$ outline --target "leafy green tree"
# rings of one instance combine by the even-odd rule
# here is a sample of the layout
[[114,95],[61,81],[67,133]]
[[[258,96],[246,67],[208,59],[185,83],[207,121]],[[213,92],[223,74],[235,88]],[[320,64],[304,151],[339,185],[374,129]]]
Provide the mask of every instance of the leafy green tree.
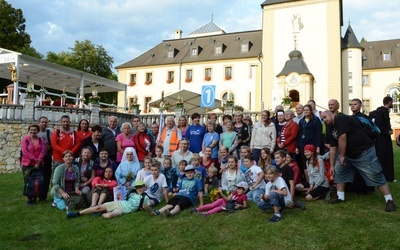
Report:
[[366,42],[368,41],[363,37],[362,36],[361,43]]
[[25,21],[22,10],[13,8],[11,4],[8,3],[4,0],[0,0],[0,47],[11,50],[16,51],[33,56],[38,58],[42,58],[43,56],[30,46],[31,42],[30,36],[25,30],[26,26]]
[[[112,65],[114,61],[113,57],[109,56],[107,51],[101,46],[92,44],[88,39],[83,41],[75,41],[75,45],[73,48],[69,48],[69,51],[61,51],[60,53],[48,52],[46,58],[46,60],[62,65],[86,72],[103,77],[108,79],[115,80],[117,79],[116,75],[112,72]],[[102,102],[111,103],[117,99],[117,91],[112,93],[101,93],[100,96]]]

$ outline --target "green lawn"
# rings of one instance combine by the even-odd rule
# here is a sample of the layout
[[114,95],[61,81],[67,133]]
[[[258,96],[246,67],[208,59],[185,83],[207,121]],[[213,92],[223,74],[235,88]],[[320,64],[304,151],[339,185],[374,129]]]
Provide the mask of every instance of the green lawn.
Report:
[[[308,204],[305,211],[297,210],[286,210],[283,215],[283,220],[278,223],[267,223],[267,219],[272,215],[272,211],[268,214],[257,209],[255,203],[250,203],[250,209],[234,213],[222,213],[211,216],[205,219],[185,211],[173,218],[151,217],[143,212],[126,215],[109,220],[100,217],[86,216],[74,219],[67,219],[64,212],[51,207],[49,202],[30,207],[26,207],[22,193],[22,174],[0,174],[0,249],[108,249],[112,248],[127,249],[265,249],[361,249],[398,249],[400,245],[400,209],[393,213],[384,212],[384,198],[377,192],[364,196],[353,194],[346,194],[346,204],[328,205],[324,199]],[[395,201],[400,204],[400,182],[390,184]],[[399,165],[400,161],[400,150],[395,145],[395,155],[396,177],[400,179]]]

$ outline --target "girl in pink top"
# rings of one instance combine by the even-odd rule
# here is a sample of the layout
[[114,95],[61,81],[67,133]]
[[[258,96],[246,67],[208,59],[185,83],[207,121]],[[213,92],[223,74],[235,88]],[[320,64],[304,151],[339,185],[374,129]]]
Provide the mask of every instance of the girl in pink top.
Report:
[[94,178],[92,182],[92,187],[93,187],[90,193],[91,199],[91,206],[101,205],[105,202],[112,201],[113,188],[117,186],[117,182],[112,167],[108,166],[107,166],[103,172],[101,176],[97,177]]

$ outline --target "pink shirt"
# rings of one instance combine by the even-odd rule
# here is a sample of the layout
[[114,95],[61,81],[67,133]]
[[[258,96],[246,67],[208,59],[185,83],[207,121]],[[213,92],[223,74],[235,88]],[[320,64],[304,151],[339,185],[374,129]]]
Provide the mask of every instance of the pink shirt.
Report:
[[[129,139],[126,139],[123,134],[119,134],[116,138],[116,142],[120,141],[122,143],[121,145],[123,150],[128,147],[135,147],[135,145],[133,139],[133,135],[131,134],[129,135]],[[121,162],[122,156],[122,155],[118,150],[117,155],[116,162]]]
[[21,149],[22,155],[21,164],[24,166],[34,166],[37,162],[39,160],[43,161],[43,159],[46,153],[46,147],[45,140],[42,138],[37,138],[35,144],[33,144],[30,135],[29,135],[22,137],[21,144]]

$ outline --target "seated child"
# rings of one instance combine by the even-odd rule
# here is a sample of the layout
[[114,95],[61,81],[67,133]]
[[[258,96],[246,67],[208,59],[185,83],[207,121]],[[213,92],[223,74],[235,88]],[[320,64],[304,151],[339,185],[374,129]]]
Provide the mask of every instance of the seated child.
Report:
[[179,173],[177,174],[177,178],[178,177],[176,186],[174,186],[173,191],[173,193],[178,193],[179,190],[178,187],[179,182],[181,182],[185,176],[185,169],[188,164],[186,160],[181,160],[179,163]]
[[[190,211],[193,212],[201,212],[201,216],[206,216],[223,211],[225,206],[226,206],[227,202],[232,201],[234,202],[234,206],[235,210],[240,209],[247,208],[247,198],[246,194],[245,194],[248,188],[248,184],[246,182],[242,181],[241,183],[235,184],[236,190],[231,193],[228,197],[224,195],[221,188],[219,189],[221,197],[213,203],[202,206],[197,207],[199,208],[194,208]],[[201,211],[205,211],[207,212],[203,212]]]
[[219,160],[220,168],[219,173],[222,174],[228,166],[228,159],[229,155],[228,148],[227,148],[223,146],[219,148]]
[[323,159],[318,156],[316,152],[315,146],[309,144],[304,147],[304,154],[307,159],[306,164],[309,178],[309,182],[304,182],[296,185],[296,190],[302,192],[306,192],[305,201],[313,201],[325,195],[329,192],[329,182],[325,174],[326,168]]
[[261,209],[265,211],[269,210],[269,209],[273,208],[274,212],[274,216],[269,219],[268,222],[277,222],[281,220],[281,214],[284,208],[292,202],[291,195],[286,183],[283,178],[279,177],[279,174],[275,166],[270,166],[265,169],[266,173],[266,177],[269,182],[266,185],[265,194],[261,194],[260,197],[261,201],[256,205]]
[[152,175],[151,167],[152,165],[152,158],[148,156],[144,158],[144,168],[140,170],[139,171],[137,175],[135,180],[143,180],[147,177]]
[[294,184],[295,186],[300,183],[302,182],[301,179],[301,175],[300,170],[297,163],[294,158],[292,153],[288,152],[286,152],[285,163],[286,164],[290,167],[292,168],[294,175]]
[[248,169],[245,173],[245,179],[249,186],[250,191],[247,194],[248,199],[257,203],[260,201],[260,194],[264,192],[265,186],[264,177],[264,173],[260,167],[254,164],[254,159],[252,155],[251,154],[247,154],[244,158],[244,166]]
[[231,192],[235,190],[235,184],[245,180],[245,177],[243,172],[239,170],[238,169],[237,164],[237,160],[236,156],[229,156],[228,159],[228,163],[227,167],[223,173],[222,172],[221,187],[223,191],[226,191]]
[[195,178],[200,180],[200,181],[202,185],[202,191],[204,191],[205,180],[206,180],[207,175],[207,171],[205,167],[200,165],[200,158],[199,154],[195,153],[195,155],[194,153],[191,160],[192,166],[196,167],[195,168]]
[[144,209],[151,215],[158,215],[163,214],[163,216],[167,218],[169,216],[178,214],[180,211],[190,207],[196,204],[196,196],[199,196],[200,202],[200,206],[204,205],[203,204],[203,193],[201,190],[201,184],[198,179],[194,178],[195,174],[195,168],[191,165],[185,167],[185,173],[186,177],[183,178],[182,181],[178,183],[179,192],[169,200],[165,206],[156,211],[152,209],[148,206],[144,206]]
[[166,178],[168,195],[172,195],[173,194],[173,190],[176,186],[177,184],[178,176],[176,170],[176,168],[172,167],[172,162],[171,158],[165,158],[163,161],[162,175],[163,173],[165,177]]
[[166,201],[168,203],[168,199],[167,184],[165,176],[161,173],[161,165],[158,161],[154,159],[154,161],[152,164],[151,169],[152,175],[148,176],[144,179],[144,182],[147,188],[146,192],[145,190],[146,195],[150,198],[150,206],[154,206],[158,205],[161,201],[161,200],[163,193]]
[[150,205],[150,201],[148,197],[144,193],[146,187],[143,181],[139,180],[134,183],[135,191],[130,193],[127,200],[111,202],[104,203],[104,204],[82,210],[78,212],[73,212],[67,211],[67,218],[71,218],[78,217],[85,214],[106,212],[102,216],[109,219],[118,216],[136,211],[141,210],[144,204]]
[[207,170],[208,176],[205,181],[205,186],[204,191],[205,189],[205,195],[207,195],[211,188],[212,189],[217,189],[219,186],[219,181],[217,176],[218,172],[218,170],[216,167],[212,166]]

